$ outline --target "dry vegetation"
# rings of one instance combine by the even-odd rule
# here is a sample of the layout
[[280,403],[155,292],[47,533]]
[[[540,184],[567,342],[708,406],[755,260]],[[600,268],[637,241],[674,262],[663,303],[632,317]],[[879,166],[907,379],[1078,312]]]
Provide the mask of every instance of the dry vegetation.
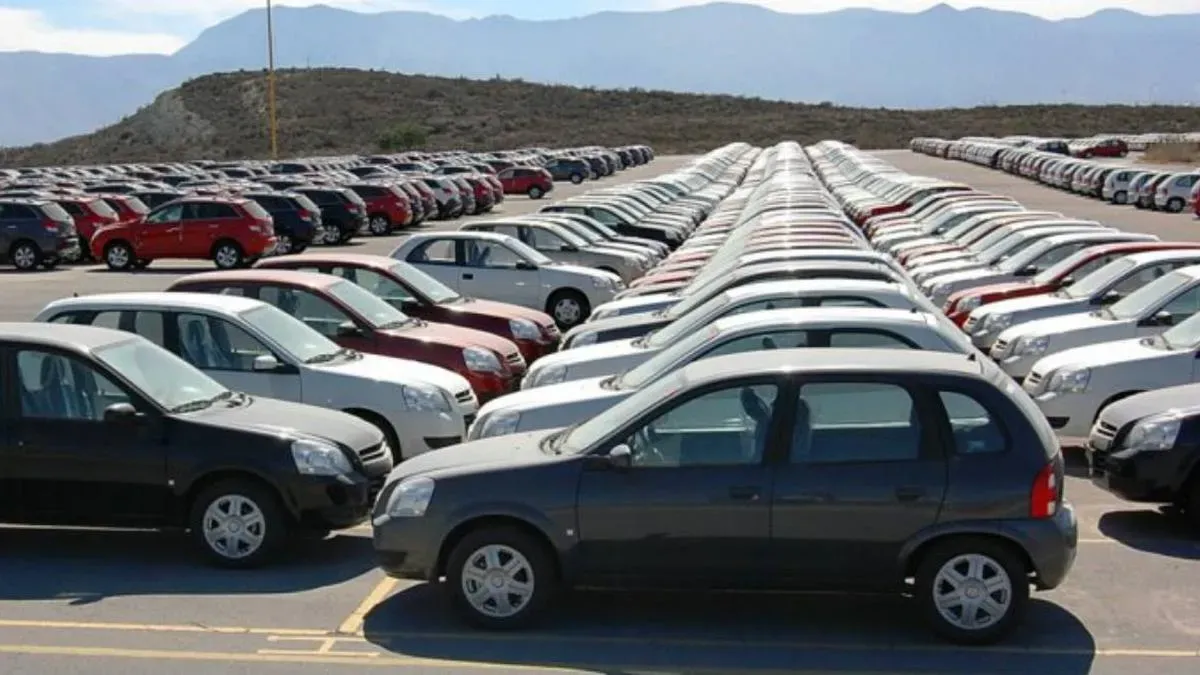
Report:
[[1189,143],[1179,142],[1177,143],[1160,143],[1148,145],[1142,160],[1148,163],[1165,164],[1175,163],[1186,164],[1200,164],[1200,143]]
[[[807,142],[838,138],[866,148],[904,148],[911,137],[1028,134],[1069,137],[1086,136],[1106,130],[1181,132],[1200,128],[1200,108],[1173,106],[1024,106],[920,111],[846,108],[827,103],[808,105],[745,98],[635,90],[601,90],[531,84],[522,81],[449,79],[343,69],[280,71],[278,79],[280,148],[288,155],[372,152],[414,143],[428,149],[498,149],[535,145],[554,146],[649,143],[661,153],[696,153],[737,139],[765,146],[787,138]],[[1,166],[263,157],[267,154],[265,75],[259,71],[210,75],[192,80],[118,123],[93,134],[0,152]]]

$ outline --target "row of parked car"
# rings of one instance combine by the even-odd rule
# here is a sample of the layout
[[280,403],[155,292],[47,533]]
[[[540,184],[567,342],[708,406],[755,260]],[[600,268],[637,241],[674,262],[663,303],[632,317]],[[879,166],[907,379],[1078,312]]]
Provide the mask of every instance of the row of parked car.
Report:
[[1200,218],[1200,169],[1181,171],[1168,171],[1065,157],[1056,153],[984,139],[949,141],[938,139],[919,138],[913,140],[911,146],[914,151],[935,156],[966,161],[1024,177],[1054,187],[1120,205],[1132,205],[1137,208],[1177,213],[1190,210]]
[[513,193],[539,200],[552,192],[556,179],[580,183],[652,161],[653,151],[644,145],[620,148],[548,149],[480,154],[454,153],[327,158],[270,163],[256,162],[135,165],[0,170],[0,257],[20,270],[51,269],[61,262],[102,261],[114,270],[143,269],[155,260],[172,258],[211,259],[221,269],[247,266],[268,255],[302,252],[312,244],[342,245],[361,234],[381,236],[431,220],[485,214]]

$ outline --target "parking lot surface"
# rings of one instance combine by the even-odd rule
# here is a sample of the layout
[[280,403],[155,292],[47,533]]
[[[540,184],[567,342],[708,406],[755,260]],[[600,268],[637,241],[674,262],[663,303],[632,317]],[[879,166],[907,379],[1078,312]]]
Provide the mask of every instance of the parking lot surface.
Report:
[[[1164,513],[1118,501],[1086,481],[1076,455],[1065,489],[1080,518],[1080,553],[1064,587],[1035,597],[1028,623],[1005,645],[982,649],[950,647],[934,641],[914,620],[906,599],[857,596],[765,594],[672,594],[622,595],[580,592],[543,629],[521,634],[483,634],[466,630],[451,617],[436,587],[387,579],[374,568],[368,528],[358,528],[302,545],[278,566],[247,572],[219,570],[200,565],[181,536],[107,531],[60,532],[27,528],[0,528],[0,670],[5,675],[59,672],[145,674],[312,674],[383,668],[405,673],[474,672],[717,673],[1008,673],[1168,675],[1200,673],[1200,597],[1194,586],[1200,566],[1200,542]],[[1185,216],[1141,212],[1076,197],[983,168],[904,152],[880,153],[906,171],[950,178],[1015,197],[1029,207],[1052,209],[1166,237],[1194,237],[1196,224]],[[6,276],[0,318],[27,320],[48,301],[73,293],[160,289],[178,275],[212,267],[204,261],[195,265],[157,264],[145,273],[123,274],[90,267]],[[667,157],[620,175],[622,181],[665,173],[686,159]],[[397,244],[394,238],[366,238],[353,250],[386,253]],[[545,203],[512,198],[502,206],[505,214],[530,211]],[[555,197],[616,181],[560,189]]]

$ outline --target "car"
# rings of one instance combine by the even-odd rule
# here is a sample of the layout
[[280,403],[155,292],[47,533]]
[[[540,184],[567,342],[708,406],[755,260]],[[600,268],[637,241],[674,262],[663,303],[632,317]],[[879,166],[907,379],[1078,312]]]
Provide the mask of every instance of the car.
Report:
[[[53,201],[71,216],[74,223],[77,235],[81,241],[89,241],[97,228],[115,224],[124,220],[136,220],[140,215],[129,218],[121,218],[116,210],[111,207],[107,201],[98,196],[87,194],[80,194],[71,196],[55,195]],[[80,249],[81,259],[91,260],[91,252],[81,245]]]
[[298,193],[249,191],[240,195],[254,201],[271,216],[277,241],[276,254],[301,253],[315,242],[323,242],[326,237],[321,219],[321,210],[310,199]]
[[196,548],[210,561],[224,567],[246,568],[266,564],[295,536],[351,527],[363,522],[393,463],[382,433],[374,426],[344,412],[234,392],[154,343],[128,332],[90,326],[44,323],[0,323],[0,345],[8,392],[3,404],[9,441],[0,447],[0,521],[17,524],[187,530]]
[[465,377],[480,401],[517,389],[527,366],[516,344],[489,333],[447,324],[435,324],[414,319],[354,282],[331,275],[289,270],[253,269],[193,274],[177,279],[165,289],[172,292],[198,292],[240,295],[266,302],[301,320],[321,334],[345,348],[372,354],[404,358],[444,368]]
[[1127,501],[1171,505],[1179,508],[1193,530],[1200,532],[1200,447],[1197,441],[1197,424],[1200,414],[1196,401],[1200,399],[1200,384],[1187,384],[1145,392],[1124,398],[1104,408],[1089,433],[1086,450],[1090,479],[1094,484]]
[[20,271],[29,272],[39,268],[52,269],[62,260],[78,258],[80,254],[80,244],[73,219],[62,207],[50,200],[25,198],[7,198],[0,195],[0,257]]
[[368,226],[367,207],[365,201],[350,189],[338,186],[328,185],[298,184],[286,190],[303,195],[319,208],[325,238],[323,242],[316,242],[328,245],[347,243]]
[[346,184],[345,187],[351,190],[364,202],[367,216],[367,231],[374,236],[385,236],[400,228],[412,225],[416,221],[409,195],[396,185],[363,181]]
[[545,312],[554,318],[560,329],[568,329],[586,320],[594,307],[612,299],[624,286],[619,276],[581,266],[557,263],[513,237],[503,234],[460,230],[456,232],[422,233],[410,235],[390,254],[393,259],[404,261],[463,295],[514,304]]
[[554,178],[548,170],[540,168],[514,166],[502,169],[496,173],[502,184],[504,194],[524,194],[535,200],[541,199],[552,191]]
[[1032,585],[1045,590],[1063,583],[1076,557],[1079,524],[1063,494],[1064,464],[1056,439],[1028,397],[988,360],[960,354],[889,350],[785,349],[706,358],[667,375],[591,419],[572,427],[490,438],[423,455],[398,467],[390,476],[372,514],[377,562],[393,578],[438,581],[466,622],[488,630],[535,625],[562,598],[556,591],[575,586],[862,590],[912,593],[915,612],[943,638],[973,645],[1001,640],[1021,622]]
[[1123,205],[1130,203],[1130,199],[1136,179],[1144,173],[1133,169],[1125,169],[1109,172],[1103,184],[1101,198],[1114,204]]
[[1157,185],[1154,195],[1154,208],[1176,214],[1182,212],[1191,201],[1191,189],[1200,182],[1200,172],[1189,172],[1172,174]]
[[937,315],[907,310],[855,307],[759,310],[722,318],[670,339],[656,340],[657,335],[633,343],[632,348],[618,342],[561,353],[585,359],[564,358],[537,374],[541,378],[522,391],[496,399],[483,407],[468,436],[473,440],[485,436],[564,426],[592,416],[653,381],[694,361],[726,354],[789,348],[838,348],[913,349],[976,353],[969,341]]
[[598,269],[618,276],[626,285],[643,274],[649,266],[648,258],[632,252],[603,245],[594,245],[567,226],[549,221],[529,218],[512,218],[473,222],[463,225],[460,230],[470,232],[492,232],[513,237],[555,262]]
[[163,205],[153,210],[141,220],[98,227],[89,243],[93,257],[104,262],[113,271],[124,271],[144,268],[155,260],[168,259],[211,259],[219,269],[231,269],[246,266],[276,250],[278,244],[271,215],[252,200],[238,197],[218,196],[189,196]]
[[472,298],[462,295],[409,264],[384,256],[324,252],[268,258],[259,262],[256,267],[266,269],[286,269],[331,274],[357,283],[410,316],[430,322],[452,324],[488,332],[512,341],[518,346],[527,363],[531,363],[542,356],[558,349],[561,334],[553,319],[543,312],[516,305]]
[[215,294],[147,292],[90,295],[53,301],[40,312],[34,321],[61,324],[86,325],[125,330],[141,336],[172,352],[227,387],[241,392],[342,410],[380,428],[396,463],[422,452],[459,443],[466,433],[468,416],[473,418],[479,407],[465,378],[455,373],[410,360],[390,358],[343,349],[302,322],[265,303],[242,297]]
[[540,209],[540,213],[562,213],[584,215],[592,218],[608,226],[621,235],[644,238],[664,244],[673,249],[678,247],[689,233],[686,227],[676,223],[656,222],[640,219],[637,214],[629,211],[620,205],[596,199],[576,199],[568,202],[560,202],[548,205]]

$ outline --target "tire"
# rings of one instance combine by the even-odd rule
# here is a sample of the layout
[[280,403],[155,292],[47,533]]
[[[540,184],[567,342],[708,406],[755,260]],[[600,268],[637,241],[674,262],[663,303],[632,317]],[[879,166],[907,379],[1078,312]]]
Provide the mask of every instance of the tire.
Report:
[[[586,297],[578,291],[573,289],[560,289],[551,294],[548,300],[546,310],[555,320],[561,329],[568,329],[584,322],[590,313],[590,306]],[[571,309],[572,303],[576,309]]]
[[[973,537],[960,537],[935,545],[919,561],[916,573],[915,596],[924,619],[938,636],[956,644],[971,645],[992,644],[1004,638],[1018,626],[1028,605],[1030,587],[1026,565],[1009,547],[995,540]],[[949,604],[945,610],[940,609],[937,596],[947,598],[955,591],[954,572],[966,578],[959,590],[963,598],[974,605],[974,622],[984,618],[985,622],[977,627],[964,627],[962,617],[967,616],[968,606]],[[989,599],[996,614],[988,615],[982,603]],[[979,595],[970,599],[969,593]]]
[[[468,533],[452,550],[447,560],[446,577],[451,603],[465,621],[475,627],[492,630],[508,630],[529,627],[545,615],[559,589],[559,581],[555,564],[543,543],[515,527],[487,527]],[[472,601],[467,590],[489,588],[491,579],[508,586],[510,591],[500,596],[498,590],[493,590],[480,600]],[[506,613],[503,604],[497,604],[497,597],[504,597],[512,613]],[[505,564],[516,568],[510,571],[504,569]]]
[[226,270],[239,268],[245,265],[245,254],[241,247],[235,242],[227,240],[223,240],[215,243],[211,252],[211,257],[218,269]]
[[343,230],[339,229],[337,235],[337,237],[334,243],[339,245],[343,245],[351,241],[351,239],[356,235],[356,231],[352,229]]
[[1119,191],[1113,195],[1113,203],[1120,205],[1126,205],[1128,202],[1128,196],[1126,191]]
[[302,253],[308,248],[309,244],[299,243],[293,242],[291,247],[289,253],[296,254]]
[[[246,478],[232,478],[216,482],[201,491],[191,505],[189,524],[190,533],[195,543],[210,562],[220,567],[244,569],[262,566],[274,557],[288,538],[291,524],[275,493],[259,482]],[[221,520],[232,515],[238,520],[222,525]]]
[[573,173],[575,174],[571,174],[570,179],[571,183],[578,185],[583,183],[585,179],[583,175],[578,173]]
[[1184,200],[1177,197],[1175,197],[1168,200],[1165,207],[1165,211],[1172,213],[1179,213],[1183,211],[1185,206]]
[[1200,534],[1200,471],[1195,471],[1181,490],[1180,503],[1184,517],[1194,533]]
[[277,242],[274,253],[277,255],[283,255],[293,253],[296,244],[290,235],[284,234],[276,234]]
[[60,264],[61,258],[52,258],[46,257],[41,260],[40,266],[46,270],[53,270]]
[[541,199],[544,195],[543,189],[538,186],[533,186],[528,189],[527,193],[530,199],[537,200]]
[[44,256],[40,248],[33,242],[27,240],[14,243],[10,248],[8,254],[9,259],[12,265],[18,270],[27,272],[36,270],[42,264]]
[[392,225],[390,219],[385,215],[377,214],[370,217],[368,223],[368,229],[373,236],[385,236],[391,233]]
[[132,247],[127,243],[123,241],[115,241],[109,243],[104,250],[104,260],[109,269],[116,271],[127,271],[133,267],[137,259]]

